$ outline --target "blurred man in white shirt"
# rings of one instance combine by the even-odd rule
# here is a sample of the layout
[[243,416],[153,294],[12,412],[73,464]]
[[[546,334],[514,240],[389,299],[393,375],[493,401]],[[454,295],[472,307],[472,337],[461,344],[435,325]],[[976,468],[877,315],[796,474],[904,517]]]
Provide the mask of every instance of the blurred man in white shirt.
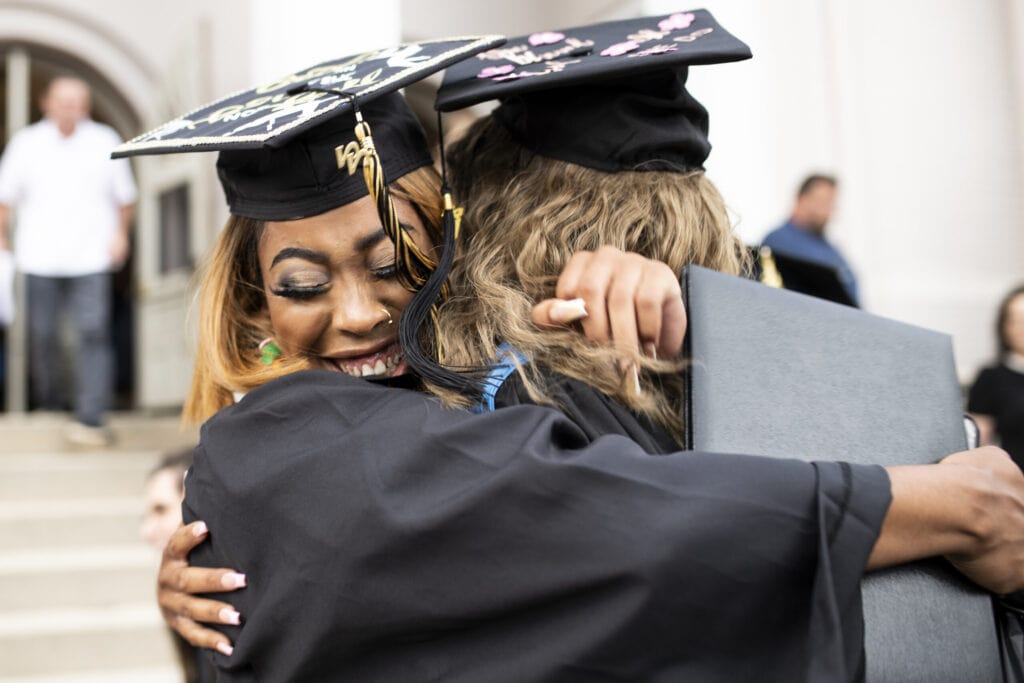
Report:
[[127,161],[110,161],[109,152],[122,141],[114,130],[89,118],[90,94],[87,84],[78,78],[58,77],[49,84],[41,103],[45,118],[13,135],[0,162],[0,250],[10,250],[12,209],[17,219],[15,254],[18,269],[26,275],[33,402],[40,409],[60,408],[58,323],[62,308],[72,317],[78,338],[74,400],[75,420],[67,431],[69,439],[80,444],[102,446],[110,441],[103,421],[111,400],[113,376],[113,353],[110,337],[110,271],[120,269],[128,255],[130,226],[137,190]]

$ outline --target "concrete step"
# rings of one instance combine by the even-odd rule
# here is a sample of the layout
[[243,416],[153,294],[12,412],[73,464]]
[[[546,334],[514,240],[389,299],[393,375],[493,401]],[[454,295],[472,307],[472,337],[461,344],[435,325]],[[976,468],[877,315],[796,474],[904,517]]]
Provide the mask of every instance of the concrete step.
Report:
[[155,605],[155,580],[159,559],[155,551],[140,543],[80,548],[47,548],[0,552],[0,613],[16,610],[29,610],[105,608],[125,602],[148,602]]
[[[58,547],[71,549],[97,545],[107,545],[127,543],[137,540],[144,499],[139,490],[132,496],[17,500],[0,500],[0,537],[6,550],[24,550],[37,548]],[[0,477],[5,476],[0,466]]]
[[29,501],[55,500],[71,498],[137,496],[142,494],[147,476],[159,459],[158,453],[151,451],[131,451],[115,454],[35,453],[0,457],[0,501]]
[[27,453],[68,451],[83,452],[137,450],[165,451],[195,444],[198,439],[198,430],[193,428],[183,429],[177,416],[151,416],[135,413],[112,413],[107,421],[115,441],[109,448],[101,449],[72,446],[64,439],[64,432],[71,418],[66,413],[28,413],[24,414],[6,414],[0,417],[0,453]]
[[118,443],[111,449],[71,449],[62,441],[66,415],[0,416],[0,683],[179,683],[182,679],[167,629],[160,617],[154,597],[158,555],[137,537],[144,505],[143,483],[162,452],[194,443],[195,435],[180,432],[176,418],[155,419],[133,415],[115,415],[111,421]]
[[46,676],[53,680],[68,681],[71,676],[98,675],[110,670],[143,670],[172,668],[175,662],[172,643],[154,602],[124,603],[105,608],[16,611],[0,613],[0,674],[9,678]]
[[51,674],[8,677],[0,674],[0,683],[182,683],[182,674],[179,668],[175,666],[168,667],[156,667],[137,669],[106,669],[83,673],[67,673],[55,675]]

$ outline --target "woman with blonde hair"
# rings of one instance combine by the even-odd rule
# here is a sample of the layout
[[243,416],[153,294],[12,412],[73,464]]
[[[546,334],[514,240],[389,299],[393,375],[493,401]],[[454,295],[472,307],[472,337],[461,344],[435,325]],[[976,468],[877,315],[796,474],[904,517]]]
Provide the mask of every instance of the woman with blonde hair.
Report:
[[[518,364],[511,382],[520,396],[516,400],[506,386],[497,402],[529,400],[559,406],[585,428],[593,419],[564,392],[579,398],[583,383],[641,416],[649,429],[627,433],[653,452],[673,452],[682,444],[682,379],[678,339],[674,356],[659,358],[654,348],[667,348],[663,335],[672,333],[675,323],[669,310],[662,315],[663,328],[614,330],[606,325],[605,340],[630,340],[639,335],[643,344],[596,344],[571,329],[540,331],[529,319],[537,302],[579,291],[575,272],[586,264],[593,272],[609,247],[656,261],[675,278],[690,263],[737,275],[745,271],[745,249],[731,229],[723,199],[701,170],[607,172],[529,152],[515,140],[494,115],[473,123],[467,134],[451,146],[449,156],[456,192],[466,198],[465,241],[452,278],[453,297],[442,309],[442,338],[447,362],[456,367],[503,356],[498,344],[504,343],[532,362]],[[653,296],[644,305],[660,311],[661,297]],[[587,292],[598,295],[605,283],[597,281]],[[552,381],[551,368],[570,381]],[[636,289],[658,294],[641,281]],[[645,432],[653,431],[655,443],[648,443]],[[486,393],[493,396],[497,389],[492,382]],[[595,322],[586,318],[581,324],[584,329]]]

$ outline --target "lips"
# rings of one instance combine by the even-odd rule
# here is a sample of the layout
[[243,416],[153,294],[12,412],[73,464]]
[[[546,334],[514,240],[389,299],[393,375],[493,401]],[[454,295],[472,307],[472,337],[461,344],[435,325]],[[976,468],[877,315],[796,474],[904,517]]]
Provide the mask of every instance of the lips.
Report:
[[331,368],[355,377],[389,377],[403,374],[407,369],[399,344],[395,343],[378,352],[364,355],[342,358],[324,358]]

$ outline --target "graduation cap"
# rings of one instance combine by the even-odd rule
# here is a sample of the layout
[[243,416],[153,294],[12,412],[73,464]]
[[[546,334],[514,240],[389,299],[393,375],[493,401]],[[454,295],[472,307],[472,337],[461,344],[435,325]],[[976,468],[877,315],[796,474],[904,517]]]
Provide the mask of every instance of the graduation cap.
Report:
[[358,199],[370,192],[359,171],[363,142],[357,139],[356,122],[358,112],[372,128],[372,144],[389,182],[432,162],[422,129],[397,90],[482,50],[499,45],[504,38],[487,36],[417,42],[348,56],[320,64],[207,104],[117,147],[111,157],[205,151],[219,151],[218,172],[230,209],[234,214],[261,220],[289,220],[315,215]]
[[263,221],[293,220],[317,215],[369,195],[373,198],[385,232],[395,245],[399,276],[405,287],[417,293],[401,318],[400,339],[410,365],[418,367],[419,329],[428,315],[436,319],[435,298],[446,291],[446,280],[454,250],[455,208],[443,181],[444,243],[440,263],[421,251],[400,226],[387,184],[433,162],[422,128],[397,90],[476,53],[503,43],[503,36],[482,36],[415,42],[328,61],[202,106],[114,149],[113,158],[147,154],[218,151],[217,170],[231,213]]
[[710,150],[707,111],[684,89],[689,66],[737,61],[751,57],[749,47],[722,28],[706,10],[695,10],[537,33],[508,40],[503,46],[482,52],[448,70],[436,102],[437,110],[448,111],[492,99],[502,100],[493,114],[519,144],[541,155],[608,172],[627,171],[687,171],[700,169]]
[[773,250],[768,247],[763,246],[758,248],[751,248],[754,267],[752,278],[774,287],[787,289],[848,306],[857,307],[857,303],[850,295],[837,270],[829,265],[800,258]]

